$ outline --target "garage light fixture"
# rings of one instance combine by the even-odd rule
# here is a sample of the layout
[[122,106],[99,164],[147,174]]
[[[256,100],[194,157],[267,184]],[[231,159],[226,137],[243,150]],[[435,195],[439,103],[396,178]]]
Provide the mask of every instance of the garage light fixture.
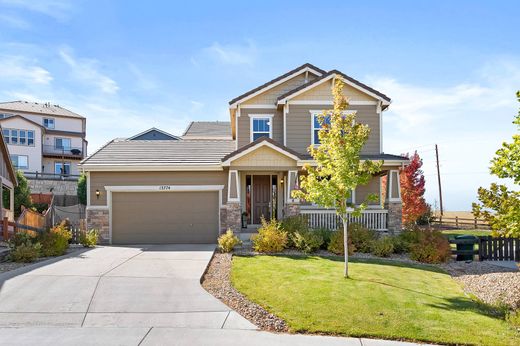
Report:
[[95,194],[96,192],[96,197],[98,200],[100,196],[100,192],[97,188]]

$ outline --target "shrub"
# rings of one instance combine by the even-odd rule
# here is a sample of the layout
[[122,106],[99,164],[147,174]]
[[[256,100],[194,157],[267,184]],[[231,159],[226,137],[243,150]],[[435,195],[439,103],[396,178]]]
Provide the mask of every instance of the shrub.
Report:
[[38,233],[30,230],[22,230],[15,233],[14,236],[9,239],[9,246],[12,250],[13,249],[21,245],[24,245],[28,243],[31,244],[37,243],[38,239]]
[[330,244],[331,238],[334,232],[326,228],[318,228],[313,231],[320,235],[323,240],[323,242],[321,246],[321,248],[326,250],[327,249],[329,244]]
[[54,227],[49,231],[43,234],[41,239],[42,247],[42,252],[44,256],[59,256],[65,254],[66,251],[69,245],[69,240],[73,237],[66,227],[67,223],[64,219],[64,221],[58,225]]
[[320,248],[324,241],[321,235],[314,231],[309,230],[305,231],[298,231],[291,235],[292,241],[296,248],[306,253],[310,253],[314,252]]
[[394,242],[392,238],[388,236],[386,237],[382,237],[373,242],[372,247],[372,254],[379,257],[389,257],[394,251]]
[[389,238],[392,240],[393,248],[393,252],[397,254],[400,254],[409,252],[410,246],[411,244],[407,242],[399,236],[393,236]]
[[519,328],[520,328],[520,310],[515,310],[513,311],[509,311],[506,315],[506,320],[514,326],[514,327]]
[[28,241],[27,243],[19,245],[12,249],[10,253],[10,257],[13,261],[18,262],[22,262],[27,263],[35,261],[40,255],[41,249],[41,243],[32,243]]
[[221,252],[227,253],[231,252],[234,248],[236,246],[242,243],[239,238],[235,235],[231,229],[228,229],[225,234],[222,234],[218,239],[218,245]]
[[258,234],[252,235],[253,249],[258,252],[269,253],[280,252],[286,248],[288,240],[287,232],[281,229],[280,223],[274,219],[268,222],[262,217],[261,222],[262,226],[258,229]]
[[[333,231],[331,237],[327,250],[337,255],[344,255],[344,234],[343,230]],[[356,249],[352,242],[351,237],[348,237],[348,255],[352,255]]]
[[348,233],[351,240],[357,252],[370,253],[373,242],[376,240],[376,232],[365,227],[357,223],[353,223],[348,226]]
[[411,245],[410,259],[426,263],[438,263],[447,261],[451,255],[451,247],[446,237],[438,231],[432,230],[425,230],[421,231],[417,231],[418,237],[418,241],[414,244]]
[[307,217],[302,216],[291,216],[287,217],[280,222],[280,228],[287,233],[288,238],[288,242],[287,246],[290,247],[296,245],[292,242],[293,236],[296,232],[305,232],[309,230]]
[[99,235],[99,231],[95,229],[91,229],[90,231],[81,231],[79,239],[80,243],[85,247],[93,247],[98,243]]

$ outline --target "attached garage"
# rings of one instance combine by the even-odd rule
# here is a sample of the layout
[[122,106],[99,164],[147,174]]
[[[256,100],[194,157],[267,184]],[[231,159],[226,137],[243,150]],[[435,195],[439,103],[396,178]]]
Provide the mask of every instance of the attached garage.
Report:
[[[219,191],[167,191],[112,191],[111,195],[112,213],[111,227],[113,244],[142,244],[187,243],[216,243],[219,231]],[[175,187],[167,187],[171,189]]]

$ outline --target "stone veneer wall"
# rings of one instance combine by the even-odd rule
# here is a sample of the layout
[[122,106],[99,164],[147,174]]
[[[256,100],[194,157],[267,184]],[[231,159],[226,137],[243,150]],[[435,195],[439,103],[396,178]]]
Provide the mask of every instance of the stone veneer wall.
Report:
[[388,211],[387,219],[388,227],[389,232],[394,233],[400,233],[402,230],[402,202],[386,202],[385,207]]
[[236,202],[228,202],[223,209],[221,207],[221,233],[225,232],[227,229],[231,229],[235,233],[241,233],[241,208],[240,203]]
[[288,217],[300,215],[300,205],[295,203],[287,203],[285,207],[285,217]]
[[32,193],[35,194],[39,193],[43,193],[47,194],[51,192],[56,195],[62,195],[77,196],[77,181],[56,180],[34,179],[28,179],[28,184]]
[[107,244],[110,240],[109,229],[109,209],[86,209],[87,221],[87,229],[96,229],[100,231],[100,236],[99,243],[103,244]]

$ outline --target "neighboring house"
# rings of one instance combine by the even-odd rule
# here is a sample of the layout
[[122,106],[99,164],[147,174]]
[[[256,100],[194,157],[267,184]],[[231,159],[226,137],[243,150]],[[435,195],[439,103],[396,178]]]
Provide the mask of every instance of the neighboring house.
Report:
[[21,101],[0,103],[0,124],[3,129],[3,134],[11,154],[11,158],[16,169],[22,170],[28,178],[44,175],[49,177],[55,175],[71,177],[79,174],[78,165],[81,160],[86,157],[87,149],[87,142],[85,138],[86,128],[86,119],[82,116],[57,105],[52,105],[48,103],[41,103]]
[[10,221],[14,221],[14,189],[17,184],[16,174],[10,158],[9,151],[2,133],[0,131],[0,187],[1,185],[0,194],[0,220],[3,220],[6,216]]
[[389,183],[386,200],[374,203],[356,220],[379,231],[399,231],[401,227],[401,205],[398,170],[409,161],[404,157],[384,153],[382,142],[382,115],[391,103],[389,97],[336,70],[327,72],[309,64],[305,64],[232,100],[229,105],[230,122],[192,122],[179,141],[113,140],[82,162],[81,166],[87,175],[87,227],[100,229],[103,240],[110,243],[215,243],[218,234],[230,228],[237,232],[250,233],[255,231],[262,217],[280,219],[287,216],[306,214],[312,226],[335,228],[339,226],[334,210],[327,210],[292,198],[291,192],[298,187],[299,176],[304,173],[303,164],[315,164],[306,149],[311,145],[318,145],[316,114],[332,107],[331,87],[335,78],[342,78],[346,84],[344,92],[350,101],[350,111],[356,112],[358,121],[370,125],[371,133],[362,153],[365,160],[384,160],[383,169],[367,185],[358,187],[352,197],[353,203],[361,203],[371,192],[382,197],[381,178],[387,174]]
[[127,139],[130,140],[177,140],[182,139],[179,137],[171,134],[156,128],[151,128],[131,137]]

